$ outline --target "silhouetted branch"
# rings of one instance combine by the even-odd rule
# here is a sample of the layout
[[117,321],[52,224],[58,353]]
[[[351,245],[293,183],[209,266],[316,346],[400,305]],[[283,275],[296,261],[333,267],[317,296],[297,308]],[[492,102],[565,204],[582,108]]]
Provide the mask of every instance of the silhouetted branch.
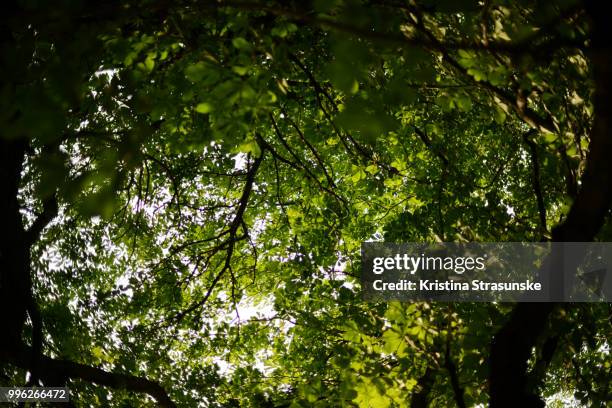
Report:
[[449,161],[447,157],[438,149],[434,146],[431,140],[427,134],[422,130],[419,127],[415,126],[415,131],[421,140],[430,151],[441,160],[445,168],[449,165]]
[[[42,379],[54,379],[60,376],[67,378],[74,378],[117,389],[121,389],[148,394],[156,400],[160,407],[169,408],[175,408],[176,404],[172,401],[163,387],[156,382],[144,378],[126,374],[114,373],[106,371],[102,369],[87,365],[66,360],[56,359],[45,356],[41,356],[40,373]],[[30,369],[30,357],[32,350],[25,346],[20,349],[14,350],[0,350],[0,359],[21,368],[28,370]]]
[[217,237],[228,235],[227,239],[216,248],[218,249],[225,248],[226,252],[223,265],[219,271],[215,276],[203,298],[176,314],[172,320],[179,321],[197,309],[203,306],[208,300],[217,284],[228,270],[231,268],[231,262],[235,247],[236,242],[244,238],[243,236],[237,236],[238,228],[243,224],[244,214],[247,208],[255,179],[256,174],[264,158],[266,150],[263,146],[260,156],[256,158],[247,173],[247,177],[245,183],[241,196],[238,202],[238,208],[227,230]]
[[548,233],[546,217],[546,208],[541,187],[540,176],[540,165],[537,145],[531,138],[531,132],[523,135],[523,139],[528,146],[531,159],[532,169],[532,184],[536,197],[538,212],[540,223],[540,232],[543,238]]
[[449,374],[451,386],[453,391],[453,395],[456,403],[459,408],[466,408],[467,406],[465,402],[464,395],[464,389],[460,385],[457,371],[457,367],[452,359],[450,347],[450,335],[447,339],[445,354],[445,360],[444,364]]
[[430,400],[429,395],[433,387],[435,379],[435,370],[428,366],[425,372],[418,380],[415,388],[417,391],[412,395],[410,407],[413,408],[427,408]]
[[[609,49],[609,40],[612,36],[612,26],[608,20],[605,5],[597,2],[589,2],[587,6],[587,11],[593,21],[592,39],[595,46],[591,58],[595,82],[594,109],[594,118],[586,166],[581,182],[581,187],[564,222],[552,230],[552,240],[558,242],[585,242],[592,241],[603,224],[612,204],[612,162],[609,158],[609,153],[612,149],[612,65],[612,54]],[[554,303],[521,303],[516,306],[509,319],[495,335],[491,346],[490,397],[491,408],[516,406],[529,407],[544,407],[543,401],[527,389],[527,363],[538,338],[544,333],[549,316],[556,307]]]
[[58,204],[55,195],[43,200],[43,208],[41,213],[37,217],[31,226],[26,232],[27,236],[27,241],[30,246],[39,239],[41,233],[44,228],[57,216],[58,212]]
[[[529,53],[544,53],[563,48],[585,48],[585,38],[557,38],[534,45],[533,39],[529,37],[520,41],[488,41],[487,43],[469,40],[455,40],[443,42],[436,40],[411,37],[401,33],[375,31],[370,26],[359,26],[334,19],[330,17],[286,9],[282,6],[276,7],[253,1],[226,1],[219,4],[240,9],[265,12],[277,16],[281,16],[292,20],[319,27],[332,29],[336,31],[391,45],[423,47],[438,50],[455,50],[459,49],[495,52],[513,55],[521,55]],[[391,4],[379,3],[384,6],[393,6]],[[402,9],[406,5],[401,5]]]

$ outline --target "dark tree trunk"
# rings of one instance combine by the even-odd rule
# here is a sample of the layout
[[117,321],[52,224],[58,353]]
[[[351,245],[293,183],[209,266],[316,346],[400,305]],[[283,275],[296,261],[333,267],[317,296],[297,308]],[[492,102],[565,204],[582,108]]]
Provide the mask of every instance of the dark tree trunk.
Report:
[[[590,55],[595,80],[594,117],[586,169],[581,181],[581,188],[565,221],[553,231],[553,240],[563,242],[577,242],[592,241],[603,224],[612,200],[612,123],[612,54],[609,43],[612,36],[612,24],[609,20],[605,2],[591,1],[586,3],[586,9],[592,20],[592,39]],[[518,304],[508,321],[495,336],[491,350],[490,395],[490,404],[491,408],[519,407],[544,407],[544,402],[531,390],[527,389],[527,363],[537,339],[545,332],[549,316],[554,309],[554,304]]]
[[23,140],[10,140],[0,139],[0,224],[2,228],[0,236],[0,322],[2,322],[2,334],[0,338],[0,347],[7,349],[14,348],[19,345],[26,317],[26,313],[30,290],[29,261],[29,248],[19,208],[18,191],[26,145]]

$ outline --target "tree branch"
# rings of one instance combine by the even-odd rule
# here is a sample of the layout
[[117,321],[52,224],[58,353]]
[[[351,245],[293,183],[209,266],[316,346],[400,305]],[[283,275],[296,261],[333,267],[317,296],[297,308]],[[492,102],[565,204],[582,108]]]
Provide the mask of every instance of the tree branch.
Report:
[[447,157],[438,149],[434,146],[431,140],[427,134],[417,126],[414,126],[416,134],[418,135],[421,140],[430,151],[441,160],[445,168],[449,166],[449,161]]
[[546,209],[542,192],[540,180],[540,166],[537,145],[531,138],[531,132],[523,134],[523,139],[528,146],[531,158],[532,166],[532,184],[536,198],[540,224],[540,233],[543,239],[548,232],[546,217]]
[[[612,55],[608,39],[612,37],[612,26],[608,20],[605,5],[596,1],[587,2],[587,10],[593,21],[592,37],[594,48],[591,58],[595,78],[594,116],[586,167],[582,179],[581,187],[565,221],[552,230],[552,240],[559,242],[585,242],[592,241],[603,224],[612,202],[612,161],[608,159],[612,148],[612,70]],[[521,303],[516,306],[509,319],[495,335],[491,346],[490,389],[490,404],[492,408],[521,406],[526,407],[543,407],[544,403],[540,398],[527,390],[527,362],[538,338],[543,334],[548,319],[556,305],[552,303]]]
[[[550,117],[543,118],[536,112],[527,106],[525,98],[520,93],[515,97],[509,92],[492,84],[487,81],[476,81],[460,63],[450,55],[449,48],[438,40],[424,25],[422,21],[422,17],[417,18],[411,15],[411,24],[426,36],[432,44],[431,46],[424,46],[432,51],[436,51],[441,53],[444,60],[456,70],[471,80],[474,84],[479,85],[488,90],[498,97],[501,101],[511,107],[523,121],[530,126],[543,132],[554,133],[557,127]],[[415,8],[415,12],[420,16],[420,11]]]
[[274,130],[276,135],[282,144],[289,153],[293,157],[296,162],[304,171],[308,178],[309,178],[315,182],[321,190],[326,192],[333,196],[341,205],[346,206],[346,202],[344,198],[340,196],[332,189],[335,185],[328,186],[324,186],[321,182],[312,172],[309,168],[297,155],[293,150],[286,140],[279,128],[272,114],[269,115]]
[[559,339],[560,339],[558,335],[552,335],[545,340],[543,344],[536,360],[534,366],[529,375],[528,388],[529,389],[534,391],[544,383],[545,376],[546,372],[550,365],[558,347]]
[[429,395],[434,384],[435,378],[434,373],[435,373],[434,369],[428,366],[424,374],[418,379],[416,388],[417,392],[412,395],[410,406],[412,408],[427,408],[430,399]]
[[43,210],[37,217],[31,226],[26,232],[26,239],[29,246],[38,240],[43,229],[57,216],[58,212],[58,204],[55,195],[43,200]]
[[[311,71],[293,54],[289,54],[289,58],[304,72],[315,91],[315,96],[318,105],[322,112],[348,153],[354,154],[342,133],[335,123],[329,111],[324,107],[321,95],[323,95],[332,107],[333,112],[338,112],[338,106],[329,93],[321,85],[316,79]],[[350,141],[358,155],[362,156],[365,160],[373,162],[378,166],[387,172],[392,175],[401,175],[398,169],[382,161],[375,159],[373,152],[362,146],[349,132],[345,131],[346,139]]]
[[264,158],[266,148],[262,146],[261,155],[255,159],[247,173],[247,178],[239,202],[238,208],[230,225],[228,230],[223,233],[223,235],[229,235],[227,239],[220,247],[227,245],[225,260],[221,270],[215,276],[203,298],[176,314],[173,319],[176,322],[181,320],[186,316],[202,306],[207,302],[215,287],[224,275],[231,267],[231,262],[236,242],[243,237],[237,237],[238,228],[243,224],[243,219],[249,200],[255,179],[256,174]]
[[[563,39],[557,39],[534,45],[529,36],[526,40],[512,42],[508,41],[490,41],[486,43],[475,41],[455,40],[442,43],[436,40],[408,37],[404,34],[376,31],[367,26],[359,26],[337,20],[333,18],[313,13],[307,13],[291,10],[281,7],[276,7],[253,1],[225,1],[219,4],[239,9],[264,12],[319,27],[332,29],[336,31],[391,45],[424,47],[428,48],[457,50],[458,49],[492,51],[514,55],[545,53],[562,48],[585,48],[585,38]],[[404,9],[407,5],[393,5]],[[386,7],[391,5],[382,3]]]
[[[41,356],[40,372],[41,378],[53,379],[62,376],[69,378],[78,379],[113,388],[137,392],[146,393],[155,399],[161,407],[168,408],[175,408],[176,404],[172,401],[163,387],[157,383],[148,379],[127,374],[114,373],[106,371],[102,369],[87,365],[66,360],[55,359],[45,356]],[[30,357],[32,352],[29,347],[24,346],[20,349],[14,350],[0,350],[0,359],[1,359],[22,369],[30,370]]]
[[467,406],[465,402],[464,395],[464,389],[460,385],[456,366],[451,356],[450,343],[450,334],[447,338],[445,354],[445,360],[444,365],[449,373],[450,381],[453,392],[453,395],[456,403],[459,408],[466,408]]
[[[288,113],[284,112],[285,115],[301,139],[311,152],[315,158],[326,178],[329,186],[335,188],[336,186],[332,176],[328,172],[324,162],[320,155],[313,145],[309,142],[300,128],[290,116],[288,116]],[[330,166],[331,170],[333,174],[333,167]]]

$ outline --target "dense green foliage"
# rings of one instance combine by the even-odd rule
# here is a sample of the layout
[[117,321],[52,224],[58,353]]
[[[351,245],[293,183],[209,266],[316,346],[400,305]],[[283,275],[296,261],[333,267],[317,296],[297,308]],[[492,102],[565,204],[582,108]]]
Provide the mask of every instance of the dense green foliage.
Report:
[[[33,294],[42,316],[43,354],[157,381],[179,407],[337,407],[472,406],[489,403],[489,344],[515,307],[509,304],[371,303],[361,301],[359,251],[361,241],[534,241],[553,238],[551,228],[565,220],[582,184],[594,115],[594,84],[590,55],[592,24],[583,5],[574,1],[508,2],[315,1],[311,2],[172,2],[150,1],[91,5],[68,2],[53,6],[23,1],[3,17],[1,138],[28,141],[18,195],[24,226],[30,226],[56,202],[59,209],[32,247]],[[551,406],[603,406],[611,400],[610,307],[607,303],[558,306],[550,314],[528,362],[527,391],[545,397]],[[153,406],[153,400],[133,387],[121,390],[93,385],[87,378],[68,375],[76,406]],[[26,369],[0,364],[1,383],[22,385]],[[609,241],[612,230],[606,222],[596,239]],[[31,324],[27,322],[23,340],[33,346]]]

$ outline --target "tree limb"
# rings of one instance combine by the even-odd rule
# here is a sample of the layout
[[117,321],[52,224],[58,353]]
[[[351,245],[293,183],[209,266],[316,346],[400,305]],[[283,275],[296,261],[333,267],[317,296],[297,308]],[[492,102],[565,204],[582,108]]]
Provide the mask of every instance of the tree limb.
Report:
[[421,129],[417,126],[414,126],[416,133],[427,148],[431,150],[433,154],[437,156],[442,162],[445,168],[449,165],[449,161],[442,151],[441,151],[434,146],[431,140],[427,134]]
[[[306,13],[276,6],[269,6],[264,3],[253,1],[225,1],[219,4],[239,9],[264,12],[315,26],[321,27],[383,43],[401,46],[412,46],[434,48],[438,50],[445,49],[454,50],[458,49],[492,51],[514,55],[545,53],[562,48],[585,48],[585,38],[559,39],[544,42],[535,46],[529,37],[525,40],[512,42],[506,41],[490,41],[486,43],[475,41],[456,40],[443,42],[435,40],[409,37],[397,33],[376,31],[367,26],[359,26],[314,13]],[[386,7],[390,4],[381,4]],[[407,7],[402,4],[400,8]]]
[[334,197],[341,205],[346,206],[346,200],[342,197],[337,194],[333,189],[334,185],[328,186],[324,186],[318,178],[312,172],[309,168],[298,156],[293,150],[286,140],[279,128],[277,123],[274,118],[272,114],[269,115],[274,130],[276,135],[282,144],[285,148],[291,155],[299,166],[303,169],[308,178],[312,180],[317,184],[320,189],[328,193]]
[[453,391],[453,395],[456,403],[459,408],[466,408],[467,406],[464,397],[464,390],[460,384],[456,366],[451,356],[450,341],[450,335],[447,339],[446,345],[444,365],[447,370],[449,374],[451,386]]
[[26,237],[28,245],[30,246],[39,239],[41,233],[44,228],[57,216],[58,212],[58,203],[55,195],[43,200],[43,210],[37,217],[31,226],[26,232]]
[[[593,21],[592,39],[595,46],[591,58],[595,78],[594,117],[586,166],[580,189],[565,221],[552,230],[552,240],[559,242],[585,242],[592,241],[603,224],[612,202],[612,162],[609,158],[612,147],[612,59],[608,39],[612,37],[612,26],[608,20],[605,5],[591,0],[587,5],[587,10]],[[538,339],[545,329],[547,320],[556,305],[552,303],[540,303],[536,304],[522,303],[516,306],[507,322],[495,335],[491,346],[490,397],[490,404],[492,408],[521,406],[526,407],[543,407],[544,403],[540,398],[526,390],[527,362]]]
[[418,379],[416,387],[416,392],[412,396],[410,406],[412,408],[427,408],[430,399],[429,396],[430,393],[435,381],[434,369],[432,367],[428,366],[424,374]]
[[[55,359],[45,356],[41,356],[40,373],[43,379],[48,379],[55,378],[59,375],[75,379],[79,379],[101,385],[110,387],[116,389],[145,393],[149,395],[155,399],[161,407],[168,408],[175,408],[176,404],[171,399],[163,387],[156,382],[144,378],[126,374],[115,373],[109,372],[99,368],[67,360]],[[15,350],[0,350],[0,359],[8,362],[20,368],[28,370],[30,367],[30,356],[32,352],[29,347],[25,347]]]
[[[453,57],[449,54],[449,48],[439,41],[425,26],[422,21],[422,17],[416,17],[411,14],[411,23],[414,27],[425,35],[432,44],[428,48],[432,51],[436,51],[441,53],[444,60],[455,69],[474,83],[481,86],[495,95],[504,103],[511,107],[523,121],[530,126],[543,132],[554,133],[557,127],[553,120],[549,117],[542,117],[532,109],[528,107],[525,98],[519,92],[516,97],[509,92],[492,84],[487,81],[476,81],[460,63]],[[415,8],[415,13],[420,16],[420,11]]]
[[528,146],[531,158],[532,170],[532,184],[537,203],[538,212],[540,223],[540,233],[543,238],[548,233],[546,217],[546,209],[542,192],[540,178],[540,166],[537,145],[531,138],[530,132],[523,135],[523,139]]
[[266,149],[262,146],[261,155],[255,159],[247,173],[247,178],[239,202],[238,208],[227,231],[222,234],[229,235],[227,239],[221,246],[227,246],[224,264],[219,272],[215,276],[212,282],[203,298],[176,314],[173,319],[175,322],[181,320],[186,316],[204,305],[208,300],[211,295],[214,288],[218,283],[226,272],[231,269],[231,262],[236,242],[243,237],[237,237],[238,228],[243,224],[243,219],[249,200],[255,179],[256,174],[264,158]]

